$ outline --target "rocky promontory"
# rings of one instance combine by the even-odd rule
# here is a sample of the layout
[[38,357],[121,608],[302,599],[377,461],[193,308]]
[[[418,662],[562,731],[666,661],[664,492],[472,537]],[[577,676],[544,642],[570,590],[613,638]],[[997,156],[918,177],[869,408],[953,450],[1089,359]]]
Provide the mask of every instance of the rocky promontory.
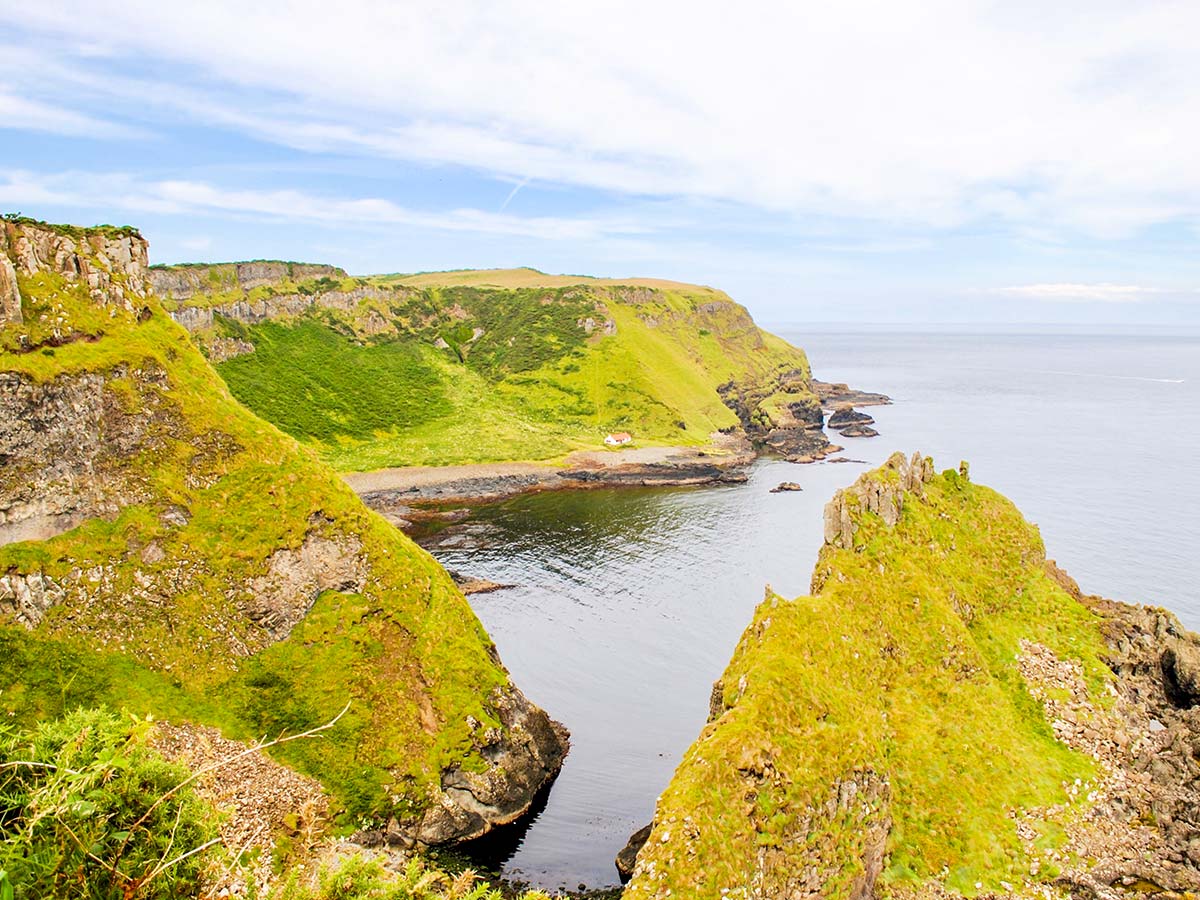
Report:
[[969,482],[966,465],[937,475],[930,458],[897,456],[835,496],[825,511],[825,539],[808,597],[785,599],[769,590],[714,691],[709,722],[678,768],[636,859],[626,898],[843,897],[1063,896],[1097,898],[1188,896],[1200,888],[1200,762],[1200,640],[1165,611],[1086,596],[1045,554],[1038,532],[999,494]]

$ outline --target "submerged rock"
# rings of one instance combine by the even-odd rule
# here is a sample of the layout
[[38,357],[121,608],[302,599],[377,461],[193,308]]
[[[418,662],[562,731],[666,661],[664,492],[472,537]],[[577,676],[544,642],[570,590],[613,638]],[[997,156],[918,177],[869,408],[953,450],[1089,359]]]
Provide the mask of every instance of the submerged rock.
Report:
[[871,437],[878,436],[878,432],[869,425],[859,423],[855,423],[842,428],[839,432],[843,437]]
[[770,493],[793,492],[803,491],[803,487],[796,482],[786,481],[769,490]]

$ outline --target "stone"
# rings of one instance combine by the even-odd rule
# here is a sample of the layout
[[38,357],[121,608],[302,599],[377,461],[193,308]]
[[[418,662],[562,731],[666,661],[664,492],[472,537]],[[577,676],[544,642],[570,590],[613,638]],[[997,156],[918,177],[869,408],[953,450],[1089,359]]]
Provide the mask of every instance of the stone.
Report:
[[855,425],[873,425],[875,420],[867,414],[859,412],[848,406],[836,408],[830,416],[827,423],[830,428],[840,430]]
[[770,489],[769,493],[794,492],[803,491],[803,488],[799,483],[788,481],[784,481],[775,487]]
[[0,254],[0,326],[10,323],[18,324],[22,322],[21,297],[17,281],[16,269],[7,255]]
[[617,855],[615,859],[615,865],[622,883],[627,882],[632,876],[636,863],[638,853],[648,841],[652,831],[652,825],[646,825],[632,834],[627,843]]
[[557,776],[569,747],[569,734],[564,726],[550,719],[513,686],[496,688],[491,700],[495,713],[505,728],[476,732],[476,746],[480,756],[491,764],[484,772],[451,768],[443,771],[439,788],[434,791],[432,804],[418,821],[400,824],[400,830],[416,842],[426,846],[437,846],[478,838],[499,826],[513,823],[528,811],[537,795]]

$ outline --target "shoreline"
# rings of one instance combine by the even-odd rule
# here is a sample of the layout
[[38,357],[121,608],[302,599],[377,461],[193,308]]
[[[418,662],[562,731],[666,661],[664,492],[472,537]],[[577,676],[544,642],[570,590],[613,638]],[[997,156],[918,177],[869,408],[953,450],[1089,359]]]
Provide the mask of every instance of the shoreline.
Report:
[[532,492],[623,486],[682,486],[746,482],[746,469],[760,456],[747,439],[738,435],[717,434],[710,445],[687,447],[649,447],[620,450],[576,451],[560,463],[540,462],[506,462],[440,466],[398,467],[358,473],[341,473],[342,478],[368,506],[392,520],[409,521],[405,513],[414,507],[436,507],[459,503],[493,502]]

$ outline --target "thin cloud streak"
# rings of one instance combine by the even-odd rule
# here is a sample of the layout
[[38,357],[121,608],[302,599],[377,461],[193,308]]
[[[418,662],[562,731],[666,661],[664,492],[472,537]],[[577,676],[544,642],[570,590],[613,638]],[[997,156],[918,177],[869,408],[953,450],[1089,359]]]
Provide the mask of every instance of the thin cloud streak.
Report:
[[435,212],[410,209],[382,198],[343,198],[320,196],[295,190],[234,190],[190,180],[139,181],[128,174],[72,172],[49,176],[19,170],[0,172],[0,203],[10,207],[25,205],[65,206],[178,215],[205,214],[226,214],[268,221],[337,224],[363,228],[392,225],[444,231],[514,236],[552,241],[587,240],[649,233],[652,229],[643,222],[614,218],[519,217],[466,208]]

